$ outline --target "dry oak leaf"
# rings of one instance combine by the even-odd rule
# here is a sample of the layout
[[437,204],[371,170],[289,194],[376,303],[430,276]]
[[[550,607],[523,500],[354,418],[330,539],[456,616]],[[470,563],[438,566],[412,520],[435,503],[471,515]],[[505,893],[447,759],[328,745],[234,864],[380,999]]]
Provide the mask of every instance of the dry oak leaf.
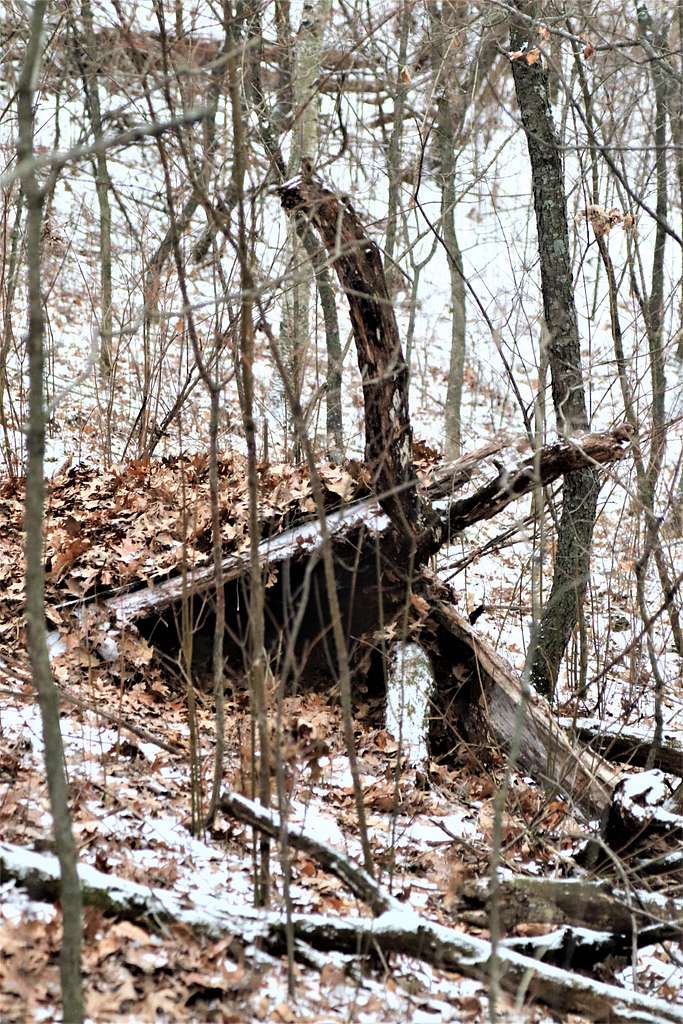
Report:
[[410,604],[420,616],[426,616],[429,611],[429,604],[424,598],[414,593],[410,596]]

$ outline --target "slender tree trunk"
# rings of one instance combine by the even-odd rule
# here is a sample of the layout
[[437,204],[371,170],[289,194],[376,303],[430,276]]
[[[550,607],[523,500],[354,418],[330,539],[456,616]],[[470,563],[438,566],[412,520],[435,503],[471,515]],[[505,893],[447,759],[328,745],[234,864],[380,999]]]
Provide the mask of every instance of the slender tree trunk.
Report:
[[[330,16],[330,0],[304,0],[300,26],[296,37],[292,83],[293,127],[287,173],[290,177],[300,172],[303,160],[315,165],[318,153],[318,101],[316,80],[320,71],[320,60],[324,29]],[[293,279],[290,296],[286,299],[281,335],[295,393],[301,399],[309,338],[312,279],[312,267],[296,224],[293,220],[288,227],[288,243],[293,271]],[[299,446],[294,425],[290,424],[288,402],[283,394],[283,411],[285,425],[285,450],[287,454],[291,439],[297,454]],[[332,399],[336,397],[338,390],[336,379]]]
[[[325,329],[327,361],[326,392],[326,436],[328,457],[333,461],[340,462],[344,454],[342,395],[342,351],[335,293],[325,251],[320,245],[305,218],[295,218],[296,230],[315,272],[316,283]],[[277,43],[280,83],[277,107],[268,118],[265,112],[267,105],[258,67],[253,70],[252,89],[259,114],[260,135],[264,146],[281,182],[289,177],[278,139],[292,113],[291,88],[291,63],[288,0],[277,0],[275,12],[278,37]],[[287,311],[285,306],[285,322],[281,333],[288,337]],[[290,409],[287,401],[285,415],[289,415]],[[281,401],[285,403],[284,388]]]
[[[2,249],[4,256],[2,270],[2,335],[0,339],[0,427],[2,431],[2,451],[8,473],[14,478],[19,472],[22,458],[22,452],[15,452],[9,429],[10,424],[18,422],[20,415],[14,406],[8,373],[8,365],[14,334],[12,311],[19,273],[21,248],[21,230],[23,211],[23,203],[19,200],[15,205],[15,213],[8,246],[5,238]],[[14,189],[9,189],[7,195],[6,204],[7,218],[10,206],[10,197],[14,196]],[[6,221],[2,228],[7,231]]]
[[[241,395],[242,413],[246,437],[248,465],[250,564],[249,622],[250,638],[250,684],[254,722],[259,742],[258,795],[264,807],[270,807],[270,749],[267,690],[266,684],[267,670],[264,637],[264,602],[259,547],[260,536],[256,434],[254,415],[254,387],[253,364],[254,358],[253,297],[255,292],[248,232],[244,191],[246,168],[246,149],[237,62],[232,54],[228,62],[229,93],[231,105],[234,153],[233,178],[236,194],[238,218],[237,253],[240,272],[241,298],[239,329],[239,362],[242,387]],[[257,904],[267,905],[270,897],[270,848],[268,840],[262,836],[260,843],[260,858],[255,888]]]
[[393,284],[400,273],[394,265],[396,242],[398,230],[398,217],[401,180],[401,165],[404,112],[409,80],[404,73],[407,57],[407,53],[412,14],[412,0],[401,0],[400,10],[398,67],[393,99],[394,105],[392,130],[389,141],[387,156],[388,185],[386,238],[385,243],[385,258],[387,285],[390,296],[394,290]]
[[28,346],[29,374],[28,460],[25,519],[26,609],[29,653],[33,683],[38,692],[42,720],[46,772],[56,849],[60,867],[63,932],[60,964],[64,1021],[79,1024],[84,1016],[81,976],[82,902],[77,867],[77,853],[72,830],[59,717],[59,699],[50,668],[45,624],[43,542],[45,414],[43,388],[44,348],[44,322],[41,287],[41,242],[44,194],[39,185],[33,161],[34,111],[35,87],[41,56],[46,0],[36,0],[33,6],[30,35],[18,89],[19,134],[17,152],[19,163],[25,168],[21,178],[27,206],[27,265],[29,316]]
[[[639,491],[645,514],[645,526],[642,553],[635,566],[638,599],[643,621],[649,620],[646,591],[648,568],[653,551],[664,593],[672,593],[672,582],[659,541],[659,523],[655,513],[656,491],[663,462],[666,443],[665,407],[666,391],[665,363],[662,336],[664,305],[666,232],[664,228],[668,214],[667,145],[667,116],[670,82],[660,58],[651,61],[651,72],[655,95],[655,124],[654,129],[657,227],[655,237],[650,293],[644,298],[643,309],[649,351],[652,392],[652,408],[650,453],[644,481],[640,481]],[[664,682],[655,649],[651,630],[647,630],[646,637],[655,686],[655,731],[651,753],[653,758],[662,742]],[[662,53],[667,42],[668,19],[664,18],[661,30],[657,33],[646,4],[641,2],[636,5],[640,33],[654,51]],[[681,629],[674,598],[671,598],[670,618],[679,653],[681,649]]]
[[461,453],[461,412],[466,336],[466,303],[463,261],[457,238],[455,222],[457,145],[465,115],[466,89],[461,89],[454,72],[452,57],[457,26],[454,22],[459,13],[450,5],[445,3],[439,7],[435,4],[430,9],[432,25],[432,59],[437,95],[437,140],[441,186],[441,221],[449,271],[451,319],[451,344],[446,402],[444,447],[446,458],[453,459]]
[[[106,152],[101,152],[95,157],[96,173],[96,190],[98,199],[100,227],[99,241],[100,245],[100,368],[107,378],[111,373],[113,359],[112,292],[111,219],[111,209],[109,199],[110,180]],[[95,61],[97,45],[93,23],[93,14],[90,0],[81,0],[81,17],[84,33],[85,53],[81,48],[76,37],[76,46],[84,87],[86,104],[95,141],[99,141],[103,137],[103,133],[98,76]]]
[[[532,65],[521,59],[512,63],[516,93],[530,157],[538,240],[545,321],[548,340],[548,360],[551,373],[553,400],[559,434],[566,436],[589,429],[580,356],[580,345],[573,291],[562,162],[550,106],[548,74],[542,58]],[[554,691],[562,658],[573,629],[581,613],[589,573],[591,545],[599,486],[595,473],[588,468],[564,478],[563,504],[551,592],[537,629],[530,664],[532,685],[548,696]],[[528,40],[528,24],[513,19],[511,48],[518,51]],[[535,15],[537,5],[526,0],[515,0],[520,12]]]

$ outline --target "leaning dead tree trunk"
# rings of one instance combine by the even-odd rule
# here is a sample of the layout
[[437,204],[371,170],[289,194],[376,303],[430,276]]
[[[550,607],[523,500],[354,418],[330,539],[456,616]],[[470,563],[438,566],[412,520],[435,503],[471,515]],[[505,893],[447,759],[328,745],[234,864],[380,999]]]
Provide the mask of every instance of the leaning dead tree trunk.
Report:
[[377,246],[367,235],[349,199],[339,197],[312,175],[310,164],[305,163],[303,173],[280,187],[281,203],[287,211],[305,213],[320,235],[348,300],[364,394],[366,436],[365,455],[379,501],[403,538],[413,543],[422,517],[412,462],[412,433],[409,416],[408,393],[408,371],[403,354],[395,315],[388,292],[380,253]]
[[[548,357],[552,381],[552,392],[558,432],[567,437],[588,429],[588,423],[570,259],[565,193],[561,155],[550,106],[548,73],[542,58],[531,64],[522,58],[512,63],[516,93],[530,157],[537,228],[545,324],[548,337]],[[538,625],[531,655],[531,683],[547,696],[554,692],[563,655],[575,624],[582,613],[583,600],[589,576],[591,546],[599,486],[595,473],[587,467],[564,480],[563,503],[551,593]],[[526,49],[529,29],[527,21],[513,19],[511,36],[513,52]],[[525,13],[536,6],[524,0],[516,0],[517,8]]]
[[[458,747],[463,740],[472,745],[509,747],[514,734],[516,713],[523,698],[521,679],[454,607],[448,588],[424,574],[415,581],[415,592],[423,601],[415,603],[424,610],[415,623],[418,632],[413,634],[430,654],[439,683],[431,697],[432,706],[429,733],[432,757]],[[522,731],[518,764],[548,790],[565,795],[589,817],[598,817],[609,804],[611,791],[619,775],[600,755],[573,742],[554,718],[546,700],[532,690],[521,727]]]

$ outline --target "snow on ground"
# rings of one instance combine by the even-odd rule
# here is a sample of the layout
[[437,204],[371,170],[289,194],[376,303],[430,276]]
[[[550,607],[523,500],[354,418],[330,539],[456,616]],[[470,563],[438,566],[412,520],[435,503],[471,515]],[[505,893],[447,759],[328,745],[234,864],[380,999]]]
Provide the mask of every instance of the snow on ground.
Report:
[[[110,395],[97,370],[96,196],[89,166],[72,166],[61,178],[49,211],[51,238],[45,269],[51,291],[49,388],[53,408],[46,463],[52,473],[68,458],[98,463],[105,452],[114,461],[135,456],[145,386],[151,391],[157,421],[171,407],[185,377],[190,357],[174,279],[164,277],[151,338],[143,338],[144,281],[139,249],[152,250],[166,228],[159,170],[147,147],[111,159],[109,172],[142,234],[136,241],[115,205],[115,312],[119,334],[118,364]],[[89,976],[100,984],[98,1019],[190,1019],[210,1019],[217,1000],[229,998],[237,1020],[422,1021],[478,1019],[484,1007],[480,985],[404,961],[383,967],[349,986],[343,958],[329,956],[322,971],[298,968],[296,1004],[287,998],[284,964],[248,949],[237,967],[226,951],[188,934],[154,936],[94,918],[90,918]],[[212,832],[200,838],[189,834],[188,763],[72,710],[63,716],[67,762],[75,796],[75,828],[83,863],[181,895],[221,895],[244,907],[252,896],[251,844],[245,830],[220,818]],[[467,275],[495,323],[495,339],[470,303],[463,417],[465,448],[477,446],[500,432],[520,433],[523,424],[496,346],[506,354],[525,402],[537,392],[541,304],[533,268],[535,256],[525,147],[519,134],[501,146],[512,124],[505,122],[486,151],[463,156],[462,181],[479,178],[478,193],[463,186],[457,226]],[[447,920],[463,878],[485,873],[495,777],[473,772],[445,776],[439,792],[422,793],[416,786],[416,767],[406,766],[400,781],[401,813],[393,817],[398,715],[385,731],[376,727],[360,752],[373,846],[387,878],[412,908]],[[589,685],[584,704],[608,720],[626,720],[649,733],[653,720],[653,686],[646,658],[630,653],[641,628],[632,579],[638,527],[631,505],[634,483],[628,464],[607,472],[594,544],[588,618],[588,683],[626,651],[599,685]],[[486,605],[477,626],[520,671],[524,665],[532,621],[531,574],[540,543],[522,523],[530,508],[525,500],[443,551],[439,570],[450,579],[453,563],[515,524],[520,528],[503,546],[479,557],[452,577],[464,611]],[[49,839],[39,714],[32,703],[5,694],[0,705],[0,833],[4,840],[45,848]],[[45,924],[56,921],[54,908],[30,899],[10,882],[0,889],[3,950],[11,965],[4,976],[3,1020],[18,1012],[37,1020],[56,1019],[55,929],[44,945]],[[415,436],[437,447],[441,444],[450,326],[446,260],[438,246],[420,287],[411,366],[411,404]],[[359,856],[348,765],[335,712],[313,700],[330,753],[313,766],[293,765],[290,814],[354,858]],[[582,259],[578,300],[595,429],[621,419],[604,293],[593,303],[592,285],[597,266],[584,230],[577,226],[571,239]],[[368,158],[358,167],[339,162],[326,172],[380,225],[386,213],[386,178],[371,135],[360,137]],[[665,681],[664,726],[683,732],[683,674],[665,615],[653,627],[659,667]],[[309,864],[297,863],[292,895],[299,909],[348,911],[350,901],[339,885]],[[200,387],[189,399],[181,437],[175,426],[161,440],[156,454],[206,448],[208,402]],[[274,198],[268,200],[258,228],[263,278],[276,282],[282,272],[283,217]],[[259,422],[270,426],[271,451],[278,455],[282,424],[271,363],[261,351],[257,365]],[[561,863],[562,826],[538,840],[538,848],[511,847],[509,867],[547,873]],[[63,148],[80,140],[81,101],[69,99],[56,114],[51,99],[44,99],[41,141],[50,146],[58,125]],[[362,426],[355,355],[350,348],[345,363],[345,408],[348,455],[362,452]],[[215,267],[194,268],[190,282],[200,328],[208,339],[215,328]],[[623,983],[680,987],[675,967],[650,949],[640,955],[638,972],[622,971]],[[164,703],[135,707],[151,731],[187,731],[184,705],[174,697],[170,710]],[[643,410],[648,402],[645,346],[634,325],[625,334]],[[681,422],[672,426],[658,505],[665,510],[683,434]],[[234,389],[222,410],[221,445],[227,449],[242,447]],[[239,708],[230,724],[228,778],[239,786],[237,723],[247,726]],[[200,709],[203,783],[211,773],[211,728],[208,706]],[[308,378],[310,396],[323,381],[324,357],[319,323]],[[579,659],[578,637],[561,680],[559,703],[572,698]],[[144,105],[113,92],[108,101],[136,122],[146,118]],[[436,215],[440,196],[427,169],[419,198],[426,212]],[[680,413],[680,378],[670,365],[668,401],[670,416]],[[683,539],[675,530],[665,538],[667,558],[681,569]],[[524,834],[523,799],[533,788],[516,779],[520,799],[509,824]],[[550,585],[551,523],[542,548],[545,593]],[[405,337],[409,313],[407,291],[395,297],[400,327]],[[623,266],[625,239],[616,231],[609,240],[614,263]],[[20,465],[26,452],[17,423],[7,434]],[[0,141],[5,166],[12,162],[11,124]],[[152,18],[153,4],[134,5],[139,28]],[[655,610],[661,594],[652,569],[647,598]],[[580,173],[568,157],[568,194]],[[419,260],[432,244],[428,233],[415,251]],[[22,369],[18,358],[9,365],[18,388]],[[117,707],[116,693],[90,695]],[[281,897],[281,874],[275,866],[276,901]],[[273,326],[279,328],[279,307],[273,306]],[[631,298],[629,325],[638,322]],[[545,1019],[538,1009],[524,1019]]]

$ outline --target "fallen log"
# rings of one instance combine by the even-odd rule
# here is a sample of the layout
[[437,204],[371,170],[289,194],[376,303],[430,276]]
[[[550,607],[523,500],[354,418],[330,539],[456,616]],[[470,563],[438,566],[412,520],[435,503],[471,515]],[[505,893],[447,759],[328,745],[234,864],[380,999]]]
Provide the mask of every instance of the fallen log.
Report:
[[[384,891],[383,887],[358,867],[351,866],[344,856],[319,841],[300,827],[288,825],[286,829],[289,845],[306,853],[350,887],[353,893],[366,901],[378,918],[370,933],[375,941],[382,937],[381,949],[417,956],[437,966],[448,967],[483,981],[487,979],[490,958],[493,953],[490,944],[425,920]],[[631,1004],[627,1010],[614,1003],[614,993],[619,991],[621,1004],[624,991],[610,985],[611,996],[597,990],[603,984],[547,965],[523,955],[529,973],[525,976],[514,939],[498,945],[497,953],[503,965],[502,984],[509,991],[517,993],[521,984],[538,998],[554,1007],[585,1014],[597,1020],[640,1020],[639,1010]],[[221,803],[223,811],[275,839],[282,837],[282,824],[278,815],[235,793],[225,793]],[[607,956],[608,945],[612,943],[613,951],[622,950],[624,943],[620,936],[594,934],[591,942],[587,935],[581,947],[585,955],[590,948]],[[649,935],[654,942],[678,934],[674,927]],[[461,961],[462,951],[470,944],[466,965]]]
[[675,786],[672,779],[657,768],[639,773],[621,776],[614,788],[609,806],[604,815],[599,840],[590,840],[576,860],[591,870],[613,871],[614,857],[627,858],[634,867],[645,861],[646,867],[642,874],[675,873],[681,870],[680,855],[678,849],[683,831],[683,815],[680,811],[683,797],[683,784]]
[[[634,949],[666,941],[680,942],[683,937],[683,900],[675,900],[658,893],[641,890],[626,891],[615,889],[611,883],[582,878],[554,879],[518,877],[501,881],[496,891],[499,919],[506,932],[522,931],[519,936],[505,938],[502,943],[507,947],[567,969],[587,970],[609,957],[630,958]],[[488,880],[479,880],[465,886],[460,899],[460,915],[463,921],[481,927],[487,927],[490,904],[490,886]]]
[[453,607],[448,588],[424,574],[416,581],[415,591],[424,601],[424,611],[416,638],[427,649],[434,663],[438,685],[433,693],[429,737],[432,756],[438,756],[452,749],[465,739],[475,744],[488,745],[492,742],[505,749],[509,749],[517,723],[517,712],[521,703],[527,705],[521,723],[522,732],[518,764],[546,788],[566,795],[590,817],[600,817],[609,804],[611,791],[618,777],[614,768],[597,753],[570,741],[566,733],[557,723],[546,700],[529,688],[525,689],[519,676]]
[[[627,934],[653,926],[671,924],[680,931],[683,926],[683,900],[669,898],[660,893],[637,889],[627,892],[614,886],[611,881],[582,878],[561,879],[529,877],[501,879],[496,890],[502,927],[508,932],[533,923],[545,925],[572,925],[598,931]],[[488,879],[467,883],[462,890],[458,914],[469,923],[483,928],[488,916],[490,885]]]
[[[442,519],[435,533],[437,548],[468,528],[497,514],[510,503],[531,492],[538,483],[547,485],[582,465],[606,465],[623,459],[629,452],[623,432],[618,428],[610,433],[588,435],[580,441],[564,441],[550,444],[519,462],[519,449],[528,445],[525,439],[509,444],[496,442],[435,471],[423,490],[425,499],[435,503]],[[162,612],[185,597],[209,595],[215,585],[213,565],[194,570],[188,569],[185,579],[178,575],[136,590],[128,589],[99,601],[95,599],[85,603],[85,607],[96,604],[105,619],[111,618],[120,627]],[[374,561],[376,545],[390,538],[391,520],[378,507],[376,498],[352,502],[327,516],[327,524],[334,541],[347,542],[363,527],[369,557]],[[307,520],[261,542],[259,551],[264,573],[288,561],[298,561],[319,554],[322,538],[320,524],[315,520]],[[248,570],[248,554],[238,553],[223,560],[223,574],[226,585],[245,576]],[[477,474],[490,477],[465,496],[456,497],[457,493],[477,478]],[[68,601],[59,607],[83,607],[84,603]]]
[[622,762],[638,767],[652,767],[683,777],[683,743],[678,734],[670,730],[664,730],[662,739],[653,753],[654,764],[648,765],[652,748],[652,729],[647,729],[637,726],[623,726],[617,723],[608,725],[595,718],[574,718],[562,717],[557,720],[563,728],[570,732],[574,732],[581,741],[597,750],[609,760]]
[[624,934],[596,931],[590,929],[565,926],[541,935],[503,939],[501,944],[507,949],[515,950],[524,955],[567,970],[587,971],[608,959],[627,960],[632,957],[634,948],[641,949],[666,941],[680,941],[682,933],[680,926],[668,925],[650,926],[637,932]]
[[[317,915],[293,914],[291,924],[296,938],[319,950],[335,949],[355,955],[374,946],[386,954],[391,953],[417,958],[438,968],[454,971],[487,984],[492,947],[489,942],[428,921],[386,894],[387,908],[373,918],[347,916],[343,920]],[[236,946],[260,942],[277,951],[283,951],[287,921],[283,913],[260,911],[204,894],[196,904],[191,896],[129,882],[81,865],[79,871],[85,904],[97,906],[117,916],[143,922],[154,931],[163,923],[174,922],[214,935],[236,937]],[[683,1024],[683,1009],[656,998],[568,972],[499,946],[497,954],[503,967],[501,983],[512,994],[522,993],[564,1011],[577,1012],[597,1021],[620,1021],[642,1024]],[[34,899],[55,901],[59,895],[59,872],[56,858],[0,842],[0,881],[14,880],[27,889]],[[278,817],[252,804],[250,815],[264,815],[262,823],[271,835],[281,835]],[[318,842],[307,835],[307,853],[312,854]],[[291,832],[290,844],[296,848],[300,829]]]

